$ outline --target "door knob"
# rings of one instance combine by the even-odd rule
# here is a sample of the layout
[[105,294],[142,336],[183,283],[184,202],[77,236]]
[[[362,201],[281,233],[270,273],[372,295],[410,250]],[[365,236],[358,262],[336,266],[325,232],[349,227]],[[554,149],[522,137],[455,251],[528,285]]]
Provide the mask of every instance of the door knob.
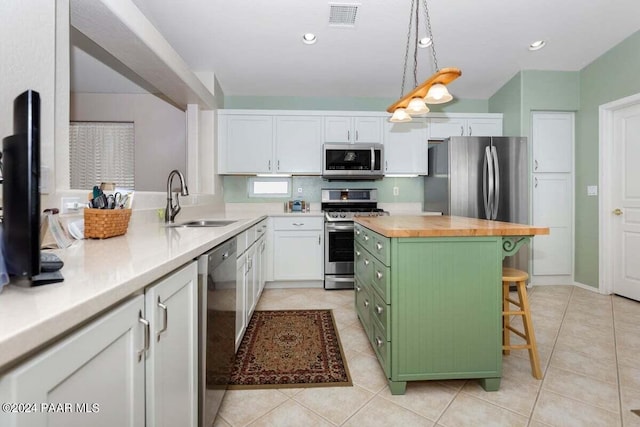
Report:
[[614,214],[618,216],[622,215],[623,213],[623,211],[621,209],[617,208],[614,211],[613,209],[613,214]]

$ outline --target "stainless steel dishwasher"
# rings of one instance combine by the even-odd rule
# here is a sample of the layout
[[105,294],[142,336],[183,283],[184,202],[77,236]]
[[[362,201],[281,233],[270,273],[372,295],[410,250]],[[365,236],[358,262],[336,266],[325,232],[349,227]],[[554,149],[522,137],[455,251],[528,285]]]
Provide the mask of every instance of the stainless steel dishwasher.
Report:
[[200,328],[199,337],[199,426],[204,427],[211,427],[216,416],[228,384],[235,355],[236,280],[236,257],[237,247],[236,238],[232,238],[204,254],[198,259],[199,281],[199,324]]

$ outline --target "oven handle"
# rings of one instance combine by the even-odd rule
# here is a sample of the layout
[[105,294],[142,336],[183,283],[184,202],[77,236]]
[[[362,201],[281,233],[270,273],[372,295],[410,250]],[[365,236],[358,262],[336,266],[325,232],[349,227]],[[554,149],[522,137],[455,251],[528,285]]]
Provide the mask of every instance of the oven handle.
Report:
[[353,231],[354,229],[354,225],[352,224],[338,225],[331,223],[326,223],[326,227],[327,231],[331,232],[332,231]]

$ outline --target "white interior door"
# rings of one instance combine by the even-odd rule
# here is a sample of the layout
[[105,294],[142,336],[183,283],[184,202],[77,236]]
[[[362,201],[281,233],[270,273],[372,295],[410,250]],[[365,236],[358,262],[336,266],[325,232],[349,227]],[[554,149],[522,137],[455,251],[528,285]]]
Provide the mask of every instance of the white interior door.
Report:
[[615,167],[612,178],[612,200],[613,232],[611,237],[613,240],[613,291],[617,294],[640,301],[640,244],[640,169],[637,165],[640,161],[640,103],[632,106],[618,110],[614,114],[614,124],[613,154]]

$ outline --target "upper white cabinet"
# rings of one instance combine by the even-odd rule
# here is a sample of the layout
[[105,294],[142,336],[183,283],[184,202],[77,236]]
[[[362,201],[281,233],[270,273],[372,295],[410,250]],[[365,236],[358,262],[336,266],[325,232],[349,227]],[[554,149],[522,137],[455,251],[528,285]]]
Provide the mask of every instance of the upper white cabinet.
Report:
[[490,114],[474,116],[465,114],[452,114],[444,116],[430,118],[429,129],[430,139],[441,139],[456,136],[502,136],[503,132],[502,127],[502,114]]
[[572,172],[573,147],[573,126],[571,113],[558,113],[550,112],[548,113],[536,112],[532,124],[532,132],[533,172],[537,173],[554,172],[552,173]]
[[287,173],[311,175],[319,175],[321,171],[322,116],[290,116],[256,115],[252,114],[242,115],[219,115],[219,140],[218,169],[221,174]]
[[384,144],[385,152],[385,166],[384,171],[385,175],[392,174],[411,174],[426,175],[428,172],[428,142],[427,119],[423,118],[414,118],[411,122],[405,123],[385,123],[385,140]]
[[274,172],[273,157],[273,117],[260,115],[236,115],[224,116],[220,115],[219,120],[219,136],[218,169],[220,174],[229,173],[269,173]]
[[322,117],[316,116],[275,116],[275,173],[321,174],[322,124]]
[[383,117],[378,117],[356,116],[357,117],[341,116],[325,116],[324,121],[325,131],[324,142],[329,143],[383,143]]

